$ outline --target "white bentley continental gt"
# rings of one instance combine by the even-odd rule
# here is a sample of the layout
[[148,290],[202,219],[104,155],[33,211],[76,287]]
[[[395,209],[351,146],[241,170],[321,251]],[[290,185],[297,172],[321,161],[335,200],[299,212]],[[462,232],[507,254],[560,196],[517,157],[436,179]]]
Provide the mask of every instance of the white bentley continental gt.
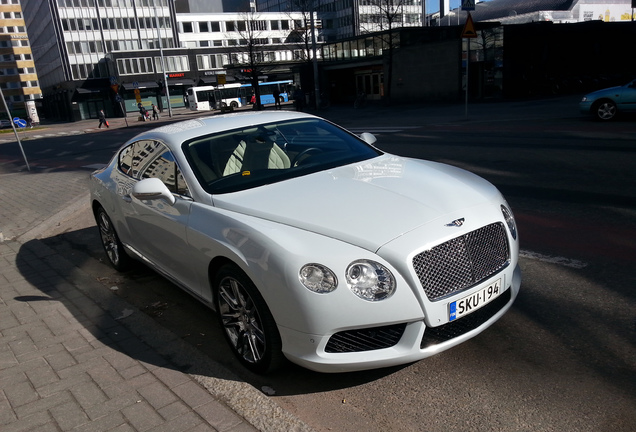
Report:
[[521,277],[518,262],[518,234],[511,209],[495,186],[471,173],[448,165],[390,155],[373,147],[374,137],[366,132],[359,137],[323,119],[308,114],[279,111],[211,116],[171,124],[140,134],[121,147],[107,167],[91,174],[91,202],[107,257],[116,270],[125,270],[134,258],[145,263],[215,310],[229,345],[240,361],[253,372],[267,373],[286,359],[317,372],[340,372],[378,368],[417,361],[464,342],[491,326],[510,308],[520,289]]

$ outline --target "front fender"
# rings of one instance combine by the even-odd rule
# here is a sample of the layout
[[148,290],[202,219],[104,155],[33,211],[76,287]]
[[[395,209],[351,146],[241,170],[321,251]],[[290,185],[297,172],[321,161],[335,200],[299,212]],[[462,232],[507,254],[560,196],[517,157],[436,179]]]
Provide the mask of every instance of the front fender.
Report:
[[[417,299],[403,277],[385,260],[368,251],[332,238],[274,222],[225,210],[194,205],[188,235],[192,247],[198,250],[208,263],[215,258],[224,257],[231,260],[245,271],[256,286],[268,305],[278,325],[311,334],[329,334],[343,329],[422,320],[423,312]],[[395,294],[388,299],[377,302],[362,300],[350,291],[346,284],[344,277],[347,266],[356,259],[368,259],[380,262],[392,271],[398,284]],[[330,268],[338,277],[338,285],[335,291],[325,294],[318,294],[305,288],[299,281],[299,268],[308,263],[319,263]]]

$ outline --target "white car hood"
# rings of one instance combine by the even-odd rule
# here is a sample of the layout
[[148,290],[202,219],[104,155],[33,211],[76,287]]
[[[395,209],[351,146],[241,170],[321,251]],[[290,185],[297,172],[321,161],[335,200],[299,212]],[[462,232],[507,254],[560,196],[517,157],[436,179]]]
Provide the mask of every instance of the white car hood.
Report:
[[471,173],[449,165],[388,155],[384,155],[374,159],[244,191],[214,196],[214,206],[221,208],[285,224],[344,241],[375,252],[384,244],[414,229],[452,212],[482,204],[500,196],[496,188],[485,180]]

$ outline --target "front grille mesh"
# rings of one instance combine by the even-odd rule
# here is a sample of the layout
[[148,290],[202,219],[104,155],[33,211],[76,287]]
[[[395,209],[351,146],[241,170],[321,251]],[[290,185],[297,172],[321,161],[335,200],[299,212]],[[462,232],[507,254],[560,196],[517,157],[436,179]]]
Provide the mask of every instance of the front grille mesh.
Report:
[[402,336],[406,327],[405,323],[394,325],[338,332],[331,337],[326,346],[325,351],[329,353],[362,352],[392,347],[398,343]]
[[429,300],[434,301],[466,289],[484,280],[507,266],[509,262],[510,253],[505,229],[502,223],[494,223],[443,243],[419,254],[414,257],[413,264],[415,271]]

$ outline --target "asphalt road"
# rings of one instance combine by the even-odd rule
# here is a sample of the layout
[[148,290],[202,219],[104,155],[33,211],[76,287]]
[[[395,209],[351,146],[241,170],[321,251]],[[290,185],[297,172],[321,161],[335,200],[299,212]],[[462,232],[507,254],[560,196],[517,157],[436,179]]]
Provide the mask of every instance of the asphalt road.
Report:
[[[432,358],[401,367],[355,373],[328,375],[311,372],[292,365],[272,376],[262,377],[245,372],[233,359],[211,312],[162,278],[142,267],[121,276],[106,265],[90,212],[80,211],[45,235],[45,241],[116,292],[259,389],[273,390],[272,399],[319,431],[453,431],[476,430],[507,431],[633,431],[636,418],[636,278],[632,270],[636,255],[636,123],[632,117],[609,123],[598,123],[577,115],[574,97],[551,100],[469,106],[468,117],[461,106],[360,110],[347,116],[335,109],[323,114],[358,132],[366,130],[376,133],[379,147],[392,153],[435,160],[463,167],[487,178],[501,189],[515,212],[521,237],[523,282],[521,294],[509,313],[490,329],[468,342]],[[30,145],[39,152],[39,160],[67,158],[69,169],[108,160],[117,144],[132,131],[112,131],[65,140],[47,139]]]

